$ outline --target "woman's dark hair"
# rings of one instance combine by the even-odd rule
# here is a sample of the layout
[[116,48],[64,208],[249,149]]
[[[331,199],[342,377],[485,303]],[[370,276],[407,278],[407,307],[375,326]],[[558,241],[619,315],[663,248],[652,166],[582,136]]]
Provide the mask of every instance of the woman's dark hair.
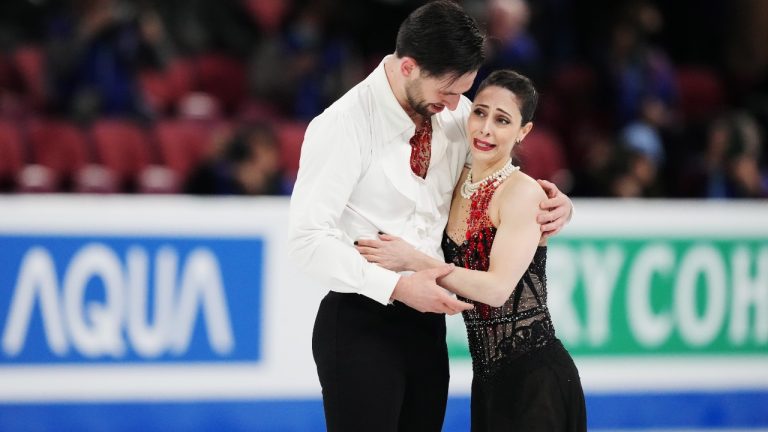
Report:
[[485,88],[491,86],[495,86],[507,89],[515,95],[520,104],[519,108],[522,116],[521,125],[524,125],[532,120],[538,101],[538,94],[531,80],[523,75],[511,70],[504,69],[492,72],[488,77],[481,82],[476,93],[480,93]]
[[399,29],[396,44],[396,55],[401,58],[407,56],[413,58],[427,75],[435,77],[450,76],[455,79],[470,72],[477,71],[485,60],[485,36],[480,30],[475,20],[464,11],[461,6],[451,0],[435,0],[415,10],[404,20]]

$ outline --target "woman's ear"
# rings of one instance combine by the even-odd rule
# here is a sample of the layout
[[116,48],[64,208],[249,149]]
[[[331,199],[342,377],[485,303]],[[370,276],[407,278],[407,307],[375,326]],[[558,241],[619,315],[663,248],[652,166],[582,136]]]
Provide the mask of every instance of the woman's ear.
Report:
[[533,123],[531,122],[527,122],[521,129],[517,139],[516,144],[518,144],[522,141],[524,140],[524,139],[533,128]]

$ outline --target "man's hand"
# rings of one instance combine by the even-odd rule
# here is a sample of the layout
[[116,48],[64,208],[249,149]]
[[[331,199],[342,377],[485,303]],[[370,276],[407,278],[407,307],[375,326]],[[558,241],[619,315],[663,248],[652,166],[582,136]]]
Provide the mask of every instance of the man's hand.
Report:
[[402,276],[395,287],[392,296],[392,300],[400,301],[408,306],[421,312],[443,313],[451,315],[473,308],[473,305],[458,300],[437,284],[436,280],[450,273],[454,269],[454,264],[447,265],[420,271],[407,276]]
[[537,217],[537,222],[541,225],[542,237],[545,239],[557,234],[564,227],[571,217],[573,206],[569,197],[561,192],[559,190],[555,184],[545,180],[537,180],[549,198],[540,203],[540,211]]

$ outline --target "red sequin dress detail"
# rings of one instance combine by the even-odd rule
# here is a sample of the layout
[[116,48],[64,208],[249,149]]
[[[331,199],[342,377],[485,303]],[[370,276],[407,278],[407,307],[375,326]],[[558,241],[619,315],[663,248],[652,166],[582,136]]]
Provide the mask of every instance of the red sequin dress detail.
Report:
[[426,118],[416,130],[409,142],[411,146],[410,166],[414,174],[422,178],[425,178],[429,167],[431,155],[431,147],[432,129],[431,118]]
[[[476,377],[489,378],[505,363],[534,348],[544,346],[556,339],[546,301],[546,247],[538,247],[532,262],[505,304],[500,307],[493,307],[483,303],[461,298],[476,307],[463,313]],[[471,195],[465,240],[458,245],[445,233],[442,245],[446,261],[471,270],[489,271],[491,250],[497,229],[493,224],[488,214],[489,204],[502,181],[490,180],[483,184]]]

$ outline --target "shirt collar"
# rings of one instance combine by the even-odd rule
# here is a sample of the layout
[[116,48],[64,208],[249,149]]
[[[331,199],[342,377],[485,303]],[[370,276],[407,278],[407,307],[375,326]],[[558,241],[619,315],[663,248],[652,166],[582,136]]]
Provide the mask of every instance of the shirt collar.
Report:
[[384,64],[386,60],[392,57],[392,55],[387,55],[369,77],[372,89],[378,102],[375,109],[379,111],[378,115],[383,127],[380,129],[385,132],[388,140],[407,133],[410,135],[414,134],[415,126],[413,122],[399,103],[396,98],[387,78]]

